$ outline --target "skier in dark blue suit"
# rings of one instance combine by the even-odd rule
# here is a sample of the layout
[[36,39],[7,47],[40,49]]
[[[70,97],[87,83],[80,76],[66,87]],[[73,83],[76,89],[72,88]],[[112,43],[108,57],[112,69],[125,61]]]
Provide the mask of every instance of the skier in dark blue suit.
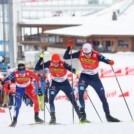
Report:
[[43,65],[45,69],[46,68],[49,68],[51,76],[52,76],[52,81],[49,91],[49,97],[50,109],[50,113],[51,117],[50,124],[54,124],[56,123],[55,110],[54,100],[56,96],[59,92],[61,90],[65,93],[74,107],[75,110],[79,118],[79,109],[77,104],[75,100],[74,94],[72,90],[72,88],[67,78],[67,70],[71,71],[72,69],[73,73],[77,74],[77,72],[73,67],[71,70],[71,66],[60,59],[60,56],[57,54],[53,54],[51,60],[44,63],[43,60],[44,56],[45,55],[41,53],[40,58],[36,65],[35,70],[38,70],[43,69]]
[[81,115],[83,118],[83,120],[86,120],[85,106],[84,97],[83,99],[84,92],[88,86],[89,85],[93,87],[94,88],[102,103],[103,107],[106,117],[107,121],[110,122],[119,122],[119,120],[115,118],[110,115],[109,104],[108,106],[107,100],[105,96],[105,93],[104,88],[99,78],[98,73],[99,61],[103,62],[107,64],[114,65],[114,61],[108,59],[96,51],[94,51],[91,44],[87,43],[84,44],[82,48],[82,50],[76,52],[71,55],[70,52],[72,45],[72,43],[68,43],[68,47],[67,50],[66,50],[63,58],[66,59],[76,58],[79,59],[80,62],[82,67],[82,71],[80,77],[78,85],[79,95],[79,100],[81,107],[80,111]]

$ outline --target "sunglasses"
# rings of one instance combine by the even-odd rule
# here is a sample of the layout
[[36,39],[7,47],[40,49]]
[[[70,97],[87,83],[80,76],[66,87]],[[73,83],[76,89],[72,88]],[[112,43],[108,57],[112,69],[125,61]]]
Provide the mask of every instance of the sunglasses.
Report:
[[53,64],[59,64],[59,61],[55,60],[51,62],[53,62]]
[[83,51],[83,54],[88,56],[89,55],[93,52],[85,53]]

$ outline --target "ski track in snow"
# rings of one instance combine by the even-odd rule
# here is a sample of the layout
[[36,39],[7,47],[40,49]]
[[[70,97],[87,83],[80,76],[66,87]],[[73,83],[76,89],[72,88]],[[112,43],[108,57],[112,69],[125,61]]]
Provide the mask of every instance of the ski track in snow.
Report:
[[[56,118],[58,123],[66,124],[64,125],[37,125],[31,126],[26,124],[33,123],[34,123],[34,117],[33,106],[32,108],[28,106],[27,108],[23,102],[21,107],[17,125],[15,128],[8,127],[11,122],[11,121],[8,109],[6,109],[6,113],[0,113],[0,134],[19,134],[30,133],[34,134],[38,133],[43,134],[41,133],[48,134],[134,134],[134,122],[131,122],[131,118],[125,103],[122,97],[119,97],[121,94],[119,87],[115,78],[111,77],[112,78],[105,78],[101,79],[104,86],[111,114],[113,116],[125,122],[115,123],[107,123],[104,112],[103,113],[102,105],[98,97],[93,89],[89,86],[87,90],[89,95],[91,98],[97,110],[103,121],[103,123],[102,124],[98,117],[89,100],[86,100],[86,107],[87,119],[88,119],[93,123],[87,124],[80,124],[78,123],[79,121],[77,116],[75,112],[74,120],[74,124],[73,125],[72,112],[72,107],[69,101],[63,100],[57,100],[55,101],[56,111]],[[134,80],[134,76],[130,75],[126,76],[118,77],[119,82],[123,91],[123,92],[128,91],[129,91],[129,97],[126,97],[126,100],[132,114],[132,115],[134,119],[134,86],[133,82]],[[114,66],[115,68],[122,67],[130,66],[134,66],[134,59],[133,61],[134,54],[130,53],[123,55],[120,53],[116,54],[105,54],[105,56],[114,60],[116,64]],[[46,122],[49,122],[50,118],[50,116],[47,110],[47,108],[45,113],[46,115]],[[40,110],[40,116],[43,120],[44,116],[44,112]],[[110,69],[109,65],[101,64],[101,66],[106,67]],[[63,95],[62,91],[61,93],[60,91],[59,95]],[[13,116],[13,108],[11,112]],[[49,107],[48,103],[47,106]]]

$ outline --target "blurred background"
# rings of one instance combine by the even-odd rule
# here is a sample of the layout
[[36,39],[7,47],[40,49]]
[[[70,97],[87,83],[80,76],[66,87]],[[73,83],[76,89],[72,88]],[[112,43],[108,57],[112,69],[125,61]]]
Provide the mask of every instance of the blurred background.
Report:
[[15,68],[19,62],[24,62],[30,68],[34,68],[36,62],[37,62],[39,54],[43,50],[45,50],[46,56],[46,60],[50,59],[52,53],[56,52],[63,56],[68,41],[72,40],[74,44],[73,49],[74,51],[80,49],[83,43],[88,42],[92,43],[95,50],[104,53],[114,53],[119,52],[134,51],[134,33],[132,29],[133,23],[134,4],[134,0],[0,0],[0,30],[1,28],[0,37],[0,72],[5,75],[9,70]]

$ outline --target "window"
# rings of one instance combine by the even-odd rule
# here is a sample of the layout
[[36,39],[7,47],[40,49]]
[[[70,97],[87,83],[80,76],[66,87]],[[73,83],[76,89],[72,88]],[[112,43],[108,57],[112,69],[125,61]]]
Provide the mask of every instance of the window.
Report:
[[118,40],[118,47],[121,48],[128,48],[128,40]]
[[76,42],[76,46],[81,46],[87,41],[84,39],[77,39]]
[[88,0],[88,4],[98,4],[98,0]]
[[55,36],[51,35],[50,37],[49,35],[49,42],[51,43],[55,43]]

